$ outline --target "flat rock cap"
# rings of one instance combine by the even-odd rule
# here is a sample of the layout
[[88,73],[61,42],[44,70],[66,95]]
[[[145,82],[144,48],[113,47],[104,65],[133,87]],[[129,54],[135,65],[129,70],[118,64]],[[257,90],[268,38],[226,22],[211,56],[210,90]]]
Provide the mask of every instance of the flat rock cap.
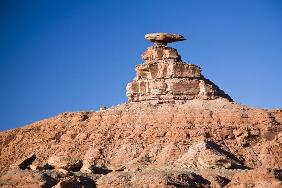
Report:
[[180,41],[186,40],[184,36],[176,34],[162,33],[150,33],[145,35],[145,39],[155,43],[158,45],[167,45],[165,44],[170,43]]

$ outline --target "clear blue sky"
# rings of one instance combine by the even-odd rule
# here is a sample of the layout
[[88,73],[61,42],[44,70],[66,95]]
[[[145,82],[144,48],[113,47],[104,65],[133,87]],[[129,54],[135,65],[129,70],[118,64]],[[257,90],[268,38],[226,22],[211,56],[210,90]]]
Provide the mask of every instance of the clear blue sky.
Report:
[[163,0],[144,0],[140,1],[126,0],[99,1],[67,0],[29,0],[25,1],[1,0],[0,5],[0,82],[1,89],[0,102],[0,131],[21,126],[68,111],[96,110],[101,106],[111,106],[126,102],[125,88],[127,83],[131,81],[135,75],[134,66],[142,62],[140,54],[151,44],[143,39],[144,34],[152,32],[167,32],[183,34],[188,40],[173,44],[178,50],[184,61],[196,64],[202,67],[204,75],[229,94],[236,101],[253,107],[268,108],[282,108],[282,0],[264,0],[226,0],[222,1],[182,0],[169,1]]

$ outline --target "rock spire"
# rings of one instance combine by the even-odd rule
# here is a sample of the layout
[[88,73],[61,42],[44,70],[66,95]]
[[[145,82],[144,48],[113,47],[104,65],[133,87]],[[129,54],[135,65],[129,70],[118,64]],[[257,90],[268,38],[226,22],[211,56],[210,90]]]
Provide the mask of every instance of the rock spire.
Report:
[[149,41],[157,43],[155,46],[150,46],[142,55],[143,63],[136,66],[136,76],[132,82],[127,85],[127,96],[129,102],[152,101],[159,103],[198,99],[209,100],[215,99],[220,97],[232,101],[232,99],[209,80],[204,77],[201,73],[201,69],[199,66],[192,64],[188,64],[182,61],[181,58],[176,49],[166,46],[168,43],[185,40],[183,36],[174,34],[160,33],[154,33],[152,34],[146,34],[145,37]]

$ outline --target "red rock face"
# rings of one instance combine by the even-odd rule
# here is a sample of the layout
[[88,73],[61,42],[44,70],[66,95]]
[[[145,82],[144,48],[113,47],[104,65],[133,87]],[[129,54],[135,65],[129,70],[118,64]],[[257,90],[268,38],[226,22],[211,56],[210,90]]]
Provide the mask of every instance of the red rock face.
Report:
[[201,68],[192,64],[187,64],[181,61],[181,58],[176,49],[165,46],[152,46],[147,49],[142,56],[144,63],[136,66],[136,76],[134,80],[127,85],[127,94],[129,102],[150,101],[155,103],[172,102],[183,100],[202,99],[207,100],[219,98],[225,98],[231,101],[233,100],[231,98],[210,81],[204,78],[201,74]]
[[282,169],[282,109],[276,110],[256,109],[234,103],[232,99],[211,82],[201,75],[201,70],[198,66],[183,63],[176,50],[165,46],[150,47],[144,55],[144,63],[136,67],[137,77],[127,86],[127,93],[130,102],[107,109],[103,108],[95,112],[63,113],[55,117],[43,120],[24,127],[6,131],[0,133],[0,187],[121,187],[221,187],[281,187]]
[[[2,175],[8,170],[10,165],[33,152],[38,156],[32,165],[40,166],[44,165],[52,155],[62,155],[74,158],[76,160],[82,160],[86,167],[94,166],[93,174],[112,170],[117,172],[111,175],[112,171],[102,179],[98,180],[100,187],[104,184],[111,187],[120,181],[125,181],[120,185],[141,185],[145,175],[156,176],[161,179],[163,185],[169,184],[170,178],[180,173],[185,176],[192,172],[196,173],[186,182],[181,183],[189,186],[195,174],[200,176],[204,179],[201,183],[212,182],[210,176],[216,174],[223,178],[232,179],[233,174],[246,172],[249,170],[239,170],[246,168],[254,168],[250,173],[255,172],[257,168],[281,169],[282,165],[281,157],[281,132],[282,110],[265,110],[255,109],[232,103],[224,99],[216,99],[214,100],[189,100],[182,104],[161,104],[155,105],[145,102],[124,104],[110,109],[93,112],[64,113],[52,118],[40,121],[28,126],[9,131],[1,132],[1,159],[0,163]],[[129,180],[120,179],[115,182],[110,178],[122,178],[118,174],[121,170]],[[154,185],[154,180],[150,183],[149,179],[143,183]],[[199,143],[203,143],[205,147],[198,147]],[[133,179],[138,175],[138,183]],[[278,180],[273,175],[272,179]],[[177,177],[174,181],[180,181]],[[238,178],[235,183],[238,184]]]

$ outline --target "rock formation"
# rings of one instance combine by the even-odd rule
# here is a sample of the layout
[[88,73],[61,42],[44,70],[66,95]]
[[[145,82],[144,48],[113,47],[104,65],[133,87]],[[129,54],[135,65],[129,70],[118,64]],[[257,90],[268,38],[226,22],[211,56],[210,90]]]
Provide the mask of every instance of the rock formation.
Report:
[[206,100],[215,99],[220,97],[232,101],[232,99],[215,85],[201,74],[201,69],[199,66],[191,64],[187,64],[181,60],[181,56],[178,54],[177,50],[171,47],[167,47],[166,43],[185,39],[182,36],[173,34],[166,34],[159,33],[155,34],[149,34],[145,35],[145,38],[151,41],[157,41],[157,46],[151,46],[143,53],[142,58],[145,62],[136,66],[136,76],[134,80],[127,85],[127,94],[129,102],[151,101],[157,103],[182,101],[196,99],[202,99]]
[[158,46],[166,46],[168,42],[169,43],[173,42],[187,40],[181,35],[174,34],[162,33],[150,33],[152,34],[147,34],[145,35],[145,39],[149,40],[149,41],[153,42]]
[[150,47],[143,55],[144,63],[136,67],[137,75],[134,81],[128,85],[127,90],[129,102],[109,108],[102,108],[95,112],[74,112],[62,113],[55,117],[43,120],[24,127],[0,132],[0,187],[54,187],[59,188],[82,187],[86,188],[95,187],[101,188],[108,187],[150,187],[174,188],[181,187],[209,187],[220,188],[253,187],[276,188],[281,187],[282,173],[282,109],[257,109],[235,103],[230,97],[201,75],[201,71],[198,66],[184,63],[175,49],[166,46],[167,43],[182,40],[181,35],[159,34],[146,35],[151,41],[156,42],[156,46]]

